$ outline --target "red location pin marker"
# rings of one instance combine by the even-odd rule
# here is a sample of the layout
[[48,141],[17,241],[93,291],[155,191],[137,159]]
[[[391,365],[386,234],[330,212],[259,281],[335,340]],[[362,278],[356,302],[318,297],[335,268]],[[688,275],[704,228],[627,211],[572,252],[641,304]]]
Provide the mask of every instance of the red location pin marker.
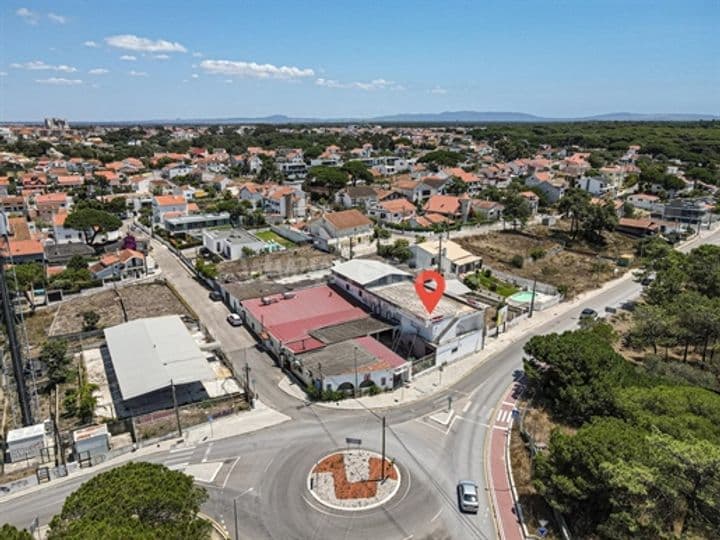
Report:
[[[426,270],[417,275],[415,282],[415,290],[423,304],[429,315],[434,310],[441,298],[445,290],[446,285],[443,276],[438,272],[431,270]],[[425,287],[428,282],[434,282],[434,290]]]

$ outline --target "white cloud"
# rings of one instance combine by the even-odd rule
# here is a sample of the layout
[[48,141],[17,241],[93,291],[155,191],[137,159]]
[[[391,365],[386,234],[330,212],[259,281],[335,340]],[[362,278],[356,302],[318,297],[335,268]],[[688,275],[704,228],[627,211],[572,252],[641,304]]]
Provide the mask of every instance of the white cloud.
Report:
[[227,84],[232,84],[233,82],[233,80],[231,79],[226,79],[223,81]]
[[443,95],[447,94],[447,90],[443,88],[437,86],[435,87],[429,91],[432,94],[439,95]]
[[136,61],[137,59],[137,57],[132,55],[123,55],[119,58],[122,60],[127,61]]
[[131,70],[128,74],[133,77],[144,77],[148,76],[147,72],[146,72]]
[[194,73],[190,76],[194,79],[198,79],[199,77],[200,76],[196,73]]
[[89,70],[88,73],[94,75],[101,75],[109,73],[109,70],[104,68],[96,68]]
[[221,60],[204,60],[200,63],[200,67],[209,73],[245,77],[265,79],[294,79],[314,76],[314,71],[309,68],[301,68],[293,66],[276,66],[272,64],[260,64],[252,62]]
[[197,51],[192,53],[192,56],[196,58],[200,58],[204,56],[203,55],[201,52],[197,52]]
[[26,22],[33,25],[37,24],[39,17],[37,13],[30,10],[27,8],[23,7],[16,10],[15,14],[20,17]]
[[105,38],[106,43],[113,47],[134,51],[149,52],[179,52],[183,53],[188,51],[185,47],[179,43],[160,39],[154,40],[129,34],[112,36]]
[[37,60],[29,62],[21,63],[14,63],[10,64],[10,67],[19,69],[36,70],[47,70],[58,71],[68,73],[76,72],[77,68],[71,66],[60,64],[62,65],[49,65],[42,61]]
[[65,24],[67,21],[67,17],[58,14],[52,13],[48,13],[48,18],[52,21],[59,24]]
[[83,81],[79,79],[75,79],[59,78],[52,77],[47,79],[37,79],[35,82],[42,84],[54,85],[65,86],[80,85]]
[[382,79],[375,79],[369,82],[341,82],[337,80],[321,78],[317,78],[315,82],[316,85],[329,88],[352,89],[357,89],[369,91],[388,89],[393,90],[403,90],[404,88],[393,81]]
[[8,73],[3,71],[1,72],[0,73],[0,77],[3,77],[8,76]]
[[86,47],[93,48],[99,48],[100,46],[97,42],[90,40],[86,41],[82,44]]
[[170,56],[166,54],[156,54],[158,55],[153,55],[152,58],[159,60],[166,60],[170,59]]

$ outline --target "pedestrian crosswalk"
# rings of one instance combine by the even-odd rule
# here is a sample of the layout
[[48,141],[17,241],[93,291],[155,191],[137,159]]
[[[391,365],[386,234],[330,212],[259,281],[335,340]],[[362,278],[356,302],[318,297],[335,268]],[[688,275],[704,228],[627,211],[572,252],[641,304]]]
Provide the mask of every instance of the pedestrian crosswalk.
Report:
[[195,451],[195,447],[187,447],[183,448],[175,448],[170,450],[168,458],[164,459],[162,463],[171,470],[184,470],[190,463],[192,456]]
[[498,410],[496,418],[497,423],[504,424],[508,424],[512,417],[512,409],[507,409],[503,408]]

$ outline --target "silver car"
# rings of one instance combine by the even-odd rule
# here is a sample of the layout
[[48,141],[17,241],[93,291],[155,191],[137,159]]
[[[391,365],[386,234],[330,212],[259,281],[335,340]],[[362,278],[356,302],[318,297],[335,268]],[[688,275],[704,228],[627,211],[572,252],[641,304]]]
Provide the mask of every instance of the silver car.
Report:
[[460,510],[463,512],[477,513],[479,508],[478,497],[478,488],[476,482],[465,480],[459,482],[457,486],[458,502]]

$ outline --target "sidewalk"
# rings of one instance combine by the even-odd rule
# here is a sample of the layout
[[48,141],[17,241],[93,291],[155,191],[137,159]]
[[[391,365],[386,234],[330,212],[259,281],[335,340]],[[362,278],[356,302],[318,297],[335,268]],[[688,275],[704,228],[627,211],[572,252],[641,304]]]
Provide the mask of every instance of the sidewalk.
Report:
[[517,399],[514,395],[516,389],[520,388],[519,383],[514,383],[507,392],[496,408],[497,413],[492,418],[493,423],[489,439],[486,439],[485,463],[487,468],[486,475],[486,481],[488,485],[493,506],[493,512],[496,522],[496,527],[501,540],[520,540],[525,537],[517,514],[516,495],[512,481],[510,466],[509,444],[513,421],[506,426],[497,424],[497,418],[509,416],[512,420],[512,415]]
[[92,467],[71,469],[67,476],[45,483],[33,485],[23,489],[16,490],[11,493],[0,498],[0,504],[21,496],[33,493],[49,486],[58,486],[70,480],[96,474],[100,472],[123,464],[127,462],[139,460],[157,453],[166,452],[173,448],[195,446],[201,443],[219,440],[261,430],[287,421],[291,418],[268,407],[258,400],[255,409],[218,419],[210,423],[201,424],[184,429],[182,441],[178,443],[178,436],[160,442],[150,441],[143,444],[134,452],[129,451],[121,455],[110,459]]

